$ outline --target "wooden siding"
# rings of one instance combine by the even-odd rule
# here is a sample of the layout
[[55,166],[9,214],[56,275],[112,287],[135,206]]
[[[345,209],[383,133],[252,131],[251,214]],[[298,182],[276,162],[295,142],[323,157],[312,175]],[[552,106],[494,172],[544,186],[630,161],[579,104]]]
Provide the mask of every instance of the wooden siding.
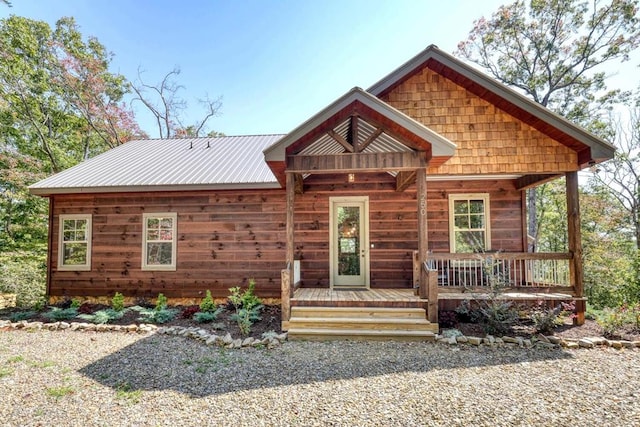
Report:
[[457,144],[456,154],[443,165],[429,168],[428,174],[451,174],[554,173],[578,170],[578,160],[576,152],[552,139],[529,125],[498,108],[493,104],[466,90],[452,81],[426,67],[421,71],[396,87],[381,99]]
[[[370,243],[374,245],[370,250],[371,288],[408,288],[412,286],[413,271],[412,254],[418,248],[417,229],[417,207],[415,184],[404,192],[395,192],[395,178],[385,173],[374,174],[355,174],[355,183],[349,185],[346,175],[312,175],[305,180],[305,193],[296,196],[295,213],[296,233],[295,237],[296,257],[301,259],[302,278],[305,287],[329,287],[329,244],[328,240],[329,214],[329,197],[369,195]],[[521,205],[522,193],[516,190],[514,182],[507,180],[487,180],[483,181],[455,181],[431,182],[427,183],[428,249],[434,252],[449,252],[448,194],[457,193],[489,192],[490,198],[492,237],[492,248],[519,252],[523,251]]]
[[[221,191],[71,195],[54,196],[52,229],[51,284],[50,295],[55,296],[106,296],[117,291],[132,297],[155,297],[159,291],[172,298],[201,298],[208,288],[218,299],[227,296],[229,287],[246,284],[249,278],[256,278],[258,295],[270,298],[279,298],[281,271],[285,266],[286,246],[285,190],[237,191]],[[305,287],[329,287],[329,197],[369,195],[370,203],[370,242],[375,245],[370,251],[372,288],[411,288],[413,275],[412,254],[417,248],[417,208],[415,184],[403,192],[395,191],[396,179],[387,173],[357,173],[353,184],[347,183],[347,174],[311,175],[304,182],[304,193],[295,196],[295,257],[301,260],[302,277]],[[429,182],[427,186],[428,248],[435,252],[449,252],[448,223],[448,193],[490,192],[493,249],[522,252],[521,192],[516,190],[514,182],[506,180],[493,181]],[[177,212],[177,271],[141,271],[142,214],[146,212]],[[57,271],[59,214],[91,213],[93,221],[92,270],[87,272]]]
[[[214,297],[226,297],[231,286],[246,285],[249,278],[256,278],[262,297],[280,297],[280,270],[284,265],[286,241],[285,232],[285,206],[284,191],[280,190],[246,191],[141,193],[54,196],[51,296],[72,295],[93,296],[110,295],[118,291],[128,296],[153,297],[162,292],[169,297],[178,298],[203,297],[206,290],[210,289]],[[177,212],[177,271],[141,271],[142,229],[142,215],[146,212]],[[57,263],[59,215],[67,213],[93,213],[93,251],[92,270],[88,272],[57,271]]]

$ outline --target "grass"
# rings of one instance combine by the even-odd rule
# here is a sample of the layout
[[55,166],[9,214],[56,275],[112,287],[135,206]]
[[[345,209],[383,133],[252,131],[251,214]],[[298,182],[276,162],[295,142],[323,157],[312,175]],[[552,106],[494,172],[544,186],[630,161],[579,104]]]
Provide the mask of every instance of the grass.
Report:
[[140,401],[142,394],[141,390],[133,390],[130,384],[126,382],[119,385],[116,390],[116,398],[126,401],[131,404],[136,404]]
[[74,393],[74,389],[72,387],[68,386],[64,386],[60,387],[57,387],[47,388],[46,391],[48,395],[57,399],[58,399],[67,395]]
[[24,361],[25,360],[23,356],[19,355],[20,356],[15,356],[8,359],[7,362],[10,363],[19,363]]
[[13,372],[13,370],[9,368],[3,367],[1,367],[0,370],[0,378],[2,378],[11,375]]

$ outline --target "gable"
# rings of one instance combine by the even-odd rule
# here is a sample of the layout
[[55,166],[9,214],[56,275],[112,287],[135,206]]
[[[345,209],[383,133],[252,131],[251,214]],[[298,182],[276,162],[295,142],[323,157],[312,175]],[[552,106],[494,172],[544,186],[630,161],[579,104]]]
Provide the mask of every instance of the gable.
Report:
[[[569,148],[577,154],[577,168],[581,168],[613,158],[615,150],[613,146],[532,100],[452,56],[442,51],[436,45],[431,45],[368,89],[370,93],[386,100],[391,93],[397,91],[399,87],[428,68],[462,88],[481,98],[555,141]],[[400,99],[405,102],[411,99]]]
[[553,139],[519,119],[428,68],[424,69],[396,86],[381,99],[457,144],[456,154],[444,164],[429,168],[428,174],[456,174],[545,173],[550,174],[577,170],[579,166],[577,152]]

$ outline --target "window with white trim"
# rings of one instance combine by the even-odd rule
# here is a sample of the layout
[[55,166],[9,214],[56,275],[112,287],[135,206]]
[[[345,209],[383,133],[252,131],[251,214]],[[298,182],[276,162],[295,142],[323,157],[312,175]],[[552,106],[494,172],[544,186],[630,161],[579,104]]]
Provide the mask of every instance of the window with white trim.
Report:
[[145,213],[143,216],[143,236],[142,259],[142,270],[176,270],[176,246],[177,213]]
[[473,194],[453,194],[449,195],[449,218],[450,240],[450,249],[452,253],[467,253],[482,252],[490,249],[490,241],[489,193],[475,193]]
[[90,214],[71,214],[67,215],[60,215],[59,222],[58,270],[77,271],[87,271],[91,270],[91,248],[92,218]]

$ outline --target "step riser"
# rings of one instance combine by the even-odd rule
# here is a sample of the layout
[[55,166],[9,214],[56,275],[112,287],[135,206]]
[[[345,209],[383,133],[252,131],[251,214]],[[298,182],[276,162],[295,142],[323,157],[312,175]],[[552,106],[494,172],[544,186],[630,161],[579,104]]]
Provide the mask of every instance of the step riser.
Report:
[[334,321],[308,321],[300,319],[290,319],[289,326],[290,329],[313,329],[317,328],[336,329],[388,330],[389,331],[397,330],[406,331],[411,331],[413,330],[437,332],[437,327],[430,323],[405,323],[383,322],[363,322],[357,319]]
[[422,309],[384,309],[368,308],[364,309],[344,308],[329,308],[315,307],[311,308],[303,307],[292,307],[291,312],[291,317],[302,318],[333,318],[337,317],[344,318],[348,317],[353,318],[386,318],[409,319],[426,319],[426,312]]
[[304,340],[305,341],[335,341],[339,340],[360,341],[391,341],[420,342],[435,341],[435,337],[431,336],[417,337],[391,336],[365,336],[343,335],[311,335],[297,334],[295,335],[288,335],[288,339],[294,341]]
[[293,340],[338,340],[342,339],[351,340],[390,340],[413,341],[435,341],[435,334],[428,331],[383,331],[367,329],[363,330],[358,330],[350,329],[346,330],[324,329],[291,329],[288,335],[288,339]]

